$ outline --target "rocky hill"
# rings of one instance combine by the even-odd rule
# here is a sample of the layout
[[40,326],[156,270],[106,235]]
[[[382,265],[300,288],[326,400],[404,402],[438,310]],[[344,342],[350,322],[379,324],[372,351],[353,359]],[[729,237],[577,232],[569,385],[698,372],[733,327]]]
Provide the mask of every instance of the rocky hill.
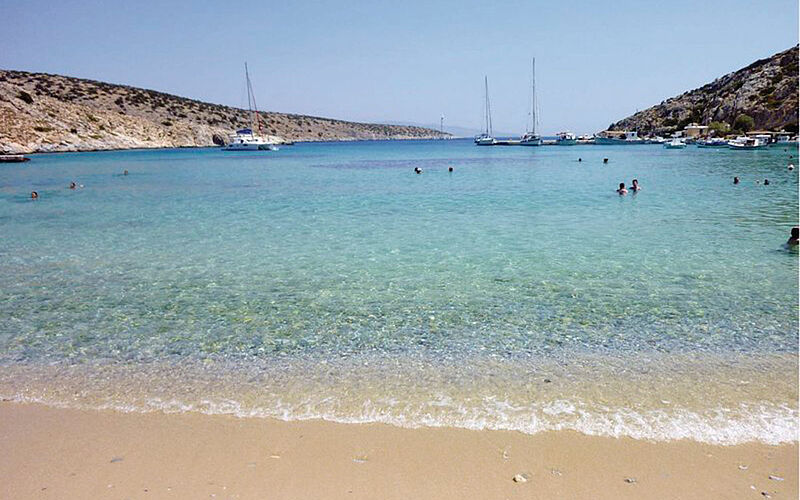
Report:
[[636,130],[641,134],[656,133],[661,135],[682,129],[691,122],[708,125],[712,122],[723,122],[732,127],[738,115],[749,115],[753,120],[755,129],[788,130],[796,132],[798,125],[798,47],[796,46],[765,59],[759,60],[740,70],[727,74],[704,86],[669,99],[657,105],[612,124],[609,130]]
[[[142,148],[210,146],[223,143],[235,130],[249,126],[250,118],[247,110],[207,103],[150,90],[56,75],[0,70],[0,151],[25,152],[75,151]],[[421,127],[359,123],[292,114],[262,112],[263,133],[274,142],[299,141],[405,139],[433,138],[442,136],[438,131]]]

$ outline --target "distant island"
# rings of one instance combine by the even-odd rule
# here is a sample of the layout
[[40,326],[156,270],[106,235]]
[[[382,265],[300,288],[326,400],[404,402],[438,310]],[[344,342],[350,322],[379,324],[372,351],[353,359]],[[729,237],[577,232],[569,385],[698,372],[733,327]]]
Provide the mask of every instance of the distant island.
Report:
[[[250,120],[247,110],[204,102],[150,90],[58,75],[6,70],[0,70],[0,152],[21,153],[107,150],[139,148],[200,147],[224,144],[235,131],[249,126]],[[276,143],[302,141],[418,139],[451,137],[426,127],[361,123],[302,115],[269,112],[260,112],[264,124],[263,135]]]
[[746,67],[718,78],[713,82],[664,101],[657,105],[611,124],[608,130],[623,130],[636,131],[641,135],[666,135],[682,130],[689,124],[705,125],[720,135],[730,132],[746,132],[752,130],[784,130],[794,133],[798,132],[798,45],[768,58],[759,60]]

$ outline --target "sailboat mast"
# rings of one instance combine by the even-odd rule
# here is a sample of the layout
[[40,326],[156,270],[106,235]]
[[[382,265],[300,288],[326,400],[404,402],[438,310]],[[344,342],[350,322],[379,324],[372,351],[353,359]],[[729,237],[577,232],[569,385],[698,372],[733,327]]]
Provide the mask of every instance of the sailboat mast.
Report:
[[532,96],[531,100],[532,106],[531,112],[532,122],[532,134],[536,135],[536,105],[535,82],[535,56],[532,60]]
[[489,116],[488,105],[489,107],[488,100],[488,76],[485,76],[485,90],[484,107],[485,135],[489,135]]
[[261,133],[261,127],[258,114],[257,106],[251,83],[249,76],[249,72],[248,67],[245,61],[246,78],[246,82],[248,97],[248,108],[251,114],[251,128],[256,129]]

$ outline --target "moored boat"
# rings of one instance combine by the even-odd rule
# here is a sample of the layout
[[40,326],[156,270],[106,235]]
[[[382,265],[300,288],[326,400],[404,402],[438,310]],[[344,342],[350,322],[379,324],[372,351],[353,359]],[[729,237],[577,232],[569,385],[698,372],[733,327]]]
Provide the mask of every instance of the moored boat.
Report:
[[13,163],[26,162],[30,160],[30,159],[21,154],[0,154],[0,163]]
[[532,58],[532,65],[531,108],[530,114],[531,118],[531,128],[521,138],[519,144],[523,146],[542,146],[542,139],[536,132],[536,104],[535,81],[535,58]]
[[751,150],[764,149],[768,147],[768,143],[762,139],[758,137],[751,137],[741,136],[728,143],[728,148],[736,150]]
[[492,135],[492,129],[491,110],[488,89],[488,77],[485,75],[485,85],[484,114],[485,128],[483,133],[475,137],[474,142],[477,146],[490,146],[495,145],[495,140]]
[[686,144],[682,139],[676,138],[664,143],[663,147],[667,149],[682,149],[686,147]]
[[711,139],[700,140],[696,142],[698,148],[728,148],[728,140],[721,138],[709,138]]
[[637,131],[605,131],[595,136],[595,144],[600,145],[637,145],[648,144],[649,142],[644,139],[638,137]]
[[577,140],[576,135],[571,132],[566,131],[564,132],[560,132],[557,134],[556,145],[567,146],[573,145],[577,144]]
[[[245,63],[246,81],[248,100],[248,110],[251,116],[251,128],[238,129],[235,134],[231,136],[230,141],[221,149],[224,151],[274,151],[278,149],[269,141],[264,138],[260,135],[262,129],[257,107],[253,93],[247,63]],[[258,130],[259,134],[254,133],[253,129]]]

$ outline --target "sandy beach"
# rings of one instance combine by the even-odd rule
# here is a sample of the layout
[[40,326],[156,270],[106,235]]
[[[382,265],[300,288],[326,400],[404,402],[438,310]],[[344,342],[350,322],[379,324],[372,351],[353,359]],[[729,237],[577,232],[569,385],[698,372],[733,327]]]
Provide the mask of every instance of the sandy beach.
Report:
[[687,441],[660,443],[590,436],[568,431],[528,435],[518,432],[431,428],[407,429],[378,424],[340,424],[321,421],[290,422],[197,414],[124,413],[53,408],[41,405],[0,402],[0,497],[8,498],[560,498],[796,498],[798,493],[798,444],[771,446],[753,443],[734,446],[716,446]]

